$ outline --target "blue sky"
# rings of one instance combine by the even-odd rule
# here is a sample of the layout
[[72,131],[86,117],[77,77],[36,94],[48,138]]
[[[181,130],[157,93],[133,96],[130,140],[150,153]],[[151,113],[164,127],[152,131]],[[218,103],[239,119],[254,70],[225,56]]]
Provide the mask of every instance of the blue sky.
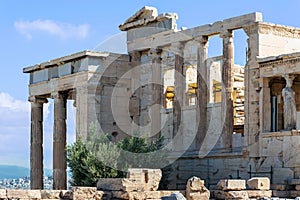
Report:
[[[0,151],[0,164],[14,164],[24,166],[29,166],[29,135],[30,119],[29,106],[27,102],[28,92],[28,74],[22,74],[22,68],[52,59],[87,49],[92,50],[110,37],[119,33],[118,26],[143,6],[148,5],[157,7],[160,13],[165,12],[175,12],[179,14],[178,27],[192,27],[256,11],[262,12],[264,21],[269,22],[300,27],[299,12],[300,0],[279,1],[239,0],[228,1],[220,0],[212,0],[208,1],[198,0],[132,0],[128,1],[116,0],[103,1],[99,0],[82,1],[66,0],[37,1],[29,0],[25,1],[15,0],[0,0],[0,56],[1,60],[0,85],[0,136],[1,140]],[[45,108],[45,166],[50,168],[52,164],[51,152],[52,148],[52,128],[53,108],[51,103]],[[69,144],[74,140],[74,113],[70,105],[68,120],[69,128],[68,134]]]

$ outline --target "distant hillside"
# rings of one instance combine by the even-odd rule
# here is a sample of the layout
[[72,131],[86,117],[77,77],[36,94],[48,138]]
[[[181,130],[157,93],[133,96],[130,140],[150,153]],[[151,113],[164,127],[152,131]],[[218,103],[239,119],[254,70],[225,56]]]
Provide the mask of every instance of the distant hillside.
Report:
[[4,165],[0,165],[0,179],[5,179],[19,178],[27,176],[29,176],[30,172],[30,170],[28,168],[17,166]]
[[[0,179],[6,179],[21,178],[27,176],[29,176],[30,172],[30,169],[25,167],[16,166],[8,165],[0,165]],[[52,174],[52,170],[46,169],[44,169],[44,175],[49,176],[53,175]]]

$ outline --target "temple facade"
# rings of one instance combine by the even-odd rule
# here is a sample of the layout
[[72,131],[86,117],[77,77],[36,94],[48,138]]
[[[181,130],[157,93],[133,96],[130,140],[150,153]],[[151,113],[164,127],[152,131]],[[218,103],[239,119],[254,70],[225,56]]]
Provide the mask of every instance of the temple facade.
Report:
[[[127,44],[128,54],[120,54],[105,52],[84,51],[25,68],[24,73],[30,74],[29,97],[31,104],[31,167],[31,189],[39,189],[43,187],[43,104],[52,98],[54,103],[53,162],[54,189],[66,189],[66,162],[65,158],[66,138],[66,100],[73,100],[76,108],[76,130],[77,138],[87,138],[90,124],[94,122],[102,133],[109,133],[116,141],[137,134],[150,139],[162,136],[168,141],[168,146],[171,152],[168,157],[173,169],[170,178],[169,189],[184,189],[187,179],[194,175],[202,178],[209,187],[214,185],[222,178],[248,178],[252,176],[268,176],[273,184],[285,184],[294,179],[300,179],[300,115],[300,29],[263,22],[261,13],[252,13],[193,28],[178,30],[176,22],[178,15],[173,13],[158,14],[157,8],[144,7],[118,27],[127,33]],[[238,63],[235,51],[239,48],[234,37],[235,33],[244,33],[246,46],[245,64]],[[219,48],[220,55],[211,57],[208,52],[210,48]],[[221,47],[210,46],[211,38],[218,38],[221,42]]]

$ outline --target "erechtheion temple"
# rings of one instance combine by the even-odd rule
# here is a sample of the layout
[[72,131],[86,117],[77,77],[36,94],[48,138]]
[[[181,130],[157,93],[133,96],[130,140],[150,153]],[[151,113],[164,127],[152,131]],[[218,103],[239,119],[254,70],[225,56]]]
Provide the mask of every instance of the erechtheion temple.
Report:
[[[76,108],[76,125],[77,137],[86,138],[90,124],[95,122],[102,132],[111,134],[114,139],[119,140],[134,133],[138,133],[150,139],[162,134],[167,140],[172,151],[168,157],[173,168],[169,187],[175,189],[184,188],[188,179],[194,175],[203,178],[207,186],[216,185],[221,178],[248,178],[259,175],[269,177],[272,184],[285,184],[294,179],[300,179],[300,83],[300,29],[292,27],[263,22],[261,13],[253,13],[187,29],[178,29],[176,24],[177,14],[171,13],[158,14],[157,9],[152,7],[144,7],[118,27],[127,33],[127,44],[128,54],[86,51],[77,53],[25,68],[24,73],[30,74],[29,97],[31,104],[31,189],[43,188],[43,104],[53,98],[54,106],[53,150],[54,189],[64,189],[66,185],[66,160],[65,156],[66,138],[66,100],[73,100]],[[247,47],[244,66],[236,62],[236,54],[235,35],[237,31],[245,33]],[[210,38],[218,38],[221,42],[220,55],[209,57],[209,48],[219,48],[210,46]]]

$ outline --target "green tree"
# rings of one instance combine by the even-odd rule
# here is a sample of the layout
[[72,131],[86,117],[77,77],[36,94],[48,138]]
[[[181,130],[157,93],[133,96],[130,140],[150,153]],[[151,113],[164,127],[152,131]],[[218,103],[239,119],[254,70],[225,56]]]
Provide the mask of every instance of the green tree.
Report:
[[[149,142],[144,138],[135,137],[125,138],[125,139],[114,144],[111,140],[111,137],[107,134],[102,134],[97,129],[96,124],[91,124],[86,142],[84,142],[80,139],[76,141],[73,145],[67,147],[67,162],[72,174],[72,179],[71,184],[74,186],[95,186],[99,178],[117,178],[125,177],[128,168],[138,168],[142,167],[155,168],[159,168],[167,165],[167,151],[163,149],[164,145],[164,140],[162,137],[153,142]],[[167,182],[167,178],[170,170],[169,166],[162,169],[163,173],[163,177],[161,186],[166,186]]]
[[72,174],[72,178],[71,185],[76,186],[96,186],[97,182],[99,178],[113,178],[118,177],[117,162],[118,157],[119,158],[120,154],[117,147],[112,144],[107,134],[97,134],[97,133],[92,126],[87,142],[84,143],[81,139],[77,140],[74,144],[67,147],[67,162]]

